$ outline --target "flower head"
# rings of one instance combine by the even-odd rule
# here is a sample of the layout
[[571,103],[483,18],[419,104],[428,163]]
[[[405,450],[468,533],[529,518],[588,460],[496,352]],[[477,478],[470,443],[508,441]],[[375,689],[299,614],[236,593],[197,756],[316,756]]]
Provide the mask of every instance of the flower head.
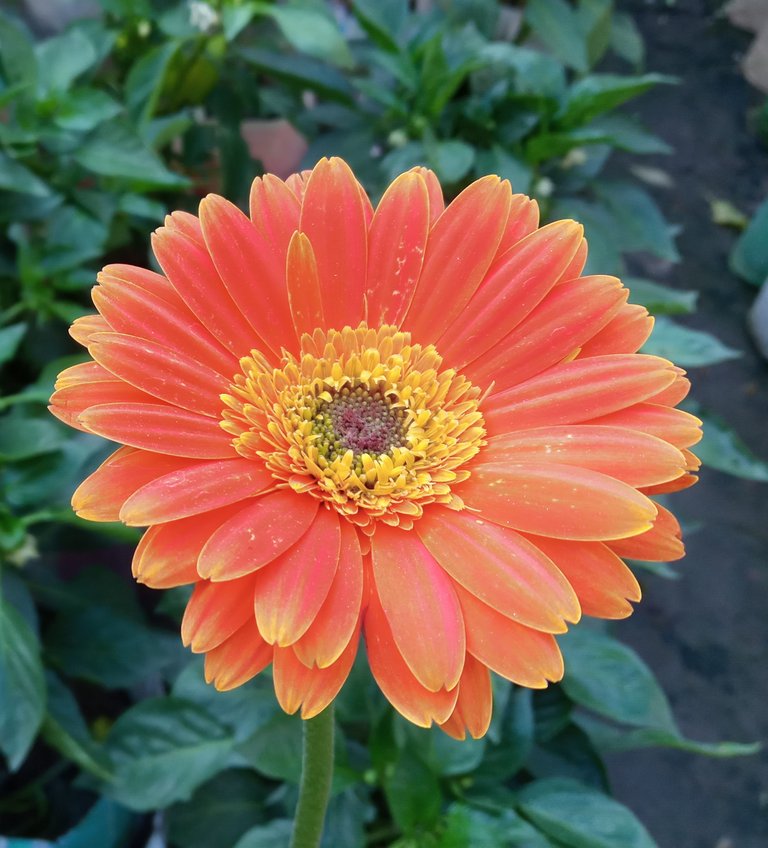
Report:
[[653,324],[616,278],[582,275],[587,253],[581,226],[564,220],[539,228],[537,205],[494,176],[474,182],[446,208],[434,174],[419,167],[394,180],[375,210],[345,162],[332,158],[284,182],[268,174],[252,186],[249,218],[219,196],[202,200],[199,217],[176,212],[152,238],[162,275],[124,264],[104,267],[92,296],[99,313],[75,321],[71,334],[88,349],[94,361],[62,371],[50,407],[62,421],[124,444],[76,490],[72,505],[83,518],[147,526],[132,566],[137,580],[156,588],[195,584],[182,624],[183,641],[205,656],[206,677],[220,689],[236,688],[272,663],[277,696],[284,709],[311,718],[339,693],[364,637],[370,667],[383,693],[403,715],[419,725],[438,724],[455,737],[484,734],[492,713],[489,669],[523,686],[542,687],[562,677],[563,667],[555,636],[584,614],[608,618],[626,617],[641,591],[622,557],[665,561],[683,556],[679,524],[652,496],[689,486],[699,463],[688,448],[700,438],[699,419],[674,408],[689,388],[682,371],[666,360],[637,353]]

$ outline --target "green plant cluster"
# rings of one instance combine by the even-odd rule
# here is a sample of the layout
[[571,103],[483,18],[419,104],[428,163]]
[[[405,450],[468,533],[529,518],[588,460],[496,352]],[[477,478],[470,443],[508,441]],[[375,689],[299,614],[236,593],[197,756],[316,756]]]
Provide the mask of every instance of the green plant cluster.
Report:
[[[109,453],[104,441],[65,429],[44,410],[57,371],[84,358],[65,333],[69,321],[90,311],[87,295],[99,266],[113,261],[148,265],[147,234],[173,208],[194,209],[197,198],[214,189],[241,203],[262,164],[252,158],[241,129],[243,120],[282,118],[294,123],[310,143],[305,166],[326,153],[345,156],[376,198],[393,175],[418,163],[435,168],[451,196],[477,176],[494,170],[539,199],[545,218],[573,216],[586,223],[594,272],[625,274],[628,256],[641,251],[667,263],[678,261],[672,228],[649,192],[613,155],[662,153],[667,147],[618,107],[669,78],[640,72],[643,45],[630,19],[615,11],[610,0],[529,0],[524,12],[492,0],[436,0],[416,13],[406,0],[358,0],[343,5],[314,2],[101,0],[101,14],[44,38],[34,38],[18,14],[0,13],[0,691],[0,830],[14,848],[30,847],[32,836],[63,848],[145,846],[154,826],[173,848],[283,846],[296,797],[301,722],[278,711],[267,677],[226,695],[204,685],[200,663],[180,647],[177,627],[186,592],[143,593],[126,577],[135,531],[112,525],[88,525],[72,515],[68,500],[77,483]],[[602,755],[631,747],[663,745],[717,755],[747,753],[749,746],[707,746],[684,740],[650,671],[635,654],[602,631],[579,628],[562,640],[568,671],[563,685],[535,694],[496,680],[496,713],[487,739],[456,744],[439,731],[419,731],[392,714],[360,666],[339,699],[337,769],[325,846],[354,846],[643,848],[654,844],[643,826],[608,794]],[[648,349],[688,366],[712,365],[737,354],[712,337],[680,326],[670,316],[692,311],[697,296],[629,277],[635,298],[661,316]],[[713,421],[701,450],[712,465],[754,479],[768,479],[768,470],[722,425]],[[603,59],[625,73],[596,72]]]

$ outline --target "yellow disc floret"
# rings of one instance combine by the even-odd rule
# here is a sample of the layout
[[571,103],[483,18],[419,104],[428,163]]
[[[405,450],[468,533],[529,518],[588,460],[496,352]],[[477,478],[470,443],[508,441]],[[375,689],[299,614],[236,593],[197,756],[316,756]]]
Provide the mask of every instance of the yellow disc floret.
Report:
[[363,324],[355,329],[320,331],[302,337],[299,357],[284,352],[280,368],[274,368],[258,350],[241,360],[242,373],[235,376],[229,393],[221,397],[226,406],[221,426],[234,437],[233,445],[243,457],[262,459],[277,480],[299,492],[306,492],[325,501],[367,532],[373,532],[376,520],[407,527],[422,514],[424,505],[435,502],[461,509],[462,503],[451,491],[451,484],[466,480],[470,472],[461,468],[484,444],[485,429],[479,407],[480,391],[453,369],[441,370],[442,360],[434,346],[411,345],[409,334],[387,325],[374,330]]

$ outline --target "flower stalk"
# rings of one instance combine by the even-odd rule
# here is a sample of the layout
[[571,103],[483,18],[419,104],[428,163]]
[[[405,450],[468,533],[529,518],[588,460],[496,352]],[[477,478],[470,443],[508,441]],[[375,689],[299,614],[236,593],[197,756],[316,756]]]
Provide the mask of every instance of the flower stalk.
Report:
[[334,759],[334,705],[332,701],[329,706],[315,717],[303,722],[303,745],[302,768],[299,796],[290,844],[290,848],[317,848],[320,843],[331,787]]

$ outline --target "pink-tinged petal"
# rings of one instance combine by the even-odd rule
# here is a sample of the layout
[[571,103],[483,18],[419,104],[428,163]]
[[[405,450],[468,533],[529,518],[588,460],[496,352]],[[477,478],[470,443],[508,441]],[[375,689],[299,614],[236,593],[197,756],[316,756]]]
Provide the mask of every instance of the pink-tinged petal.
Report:
[[418,173],[408,172],[397,178],[389,187],[380,201],[373,218],[369,233],[367,284],[366,294],[369,326],[389,324],[399,325],[407,312],[421,272],[429,229],[430,217],[429,195],[425,181]]
[[300,639],[311,625],[327,597],[337,570],[340,551],[340,519],[336,511],[321,509],[317,513],[314,521],[308,532],[290,549],[267,567],[257,572],[254,609],[259,630],[266,641],[280,647],[291,645]]
[[572,221],[558,221],[532,233],[497,258],[480,286],[464,309],[439,342],[438,348],[447,361],[456,367],[460,367],[480,356],[509,334],[549,293],[572,258],[582,237],[583,227]]
[[78,385],[87,385],[98,382],[115,382],[114,376],[101,366],[96,363],[91,361],[87,361],[69,367],[63,370],[58,374],[54,386],[56,390]]
[[616,355],[578,360],[557,366],[519,386],[492,395],[482,403],[487,432],[492,435],[542,426],[578,423],[611,413],[642,401],[674,381],[675,374],[670,363],[660,358],[635,354],[631,355]]
[[222,643],[208,652],[205,657],[205,678],[207,683],[213,683],[217,691],[228,691],[240,686],[257,675],[269,665],[273,657],[273,647],[264,642],[256,626],[255,620],[250,619]]
[[167,228],[176,230],[201,245],[204,245],[204,239],[199,218],[187,212],[181,211],[175,211],[165,217],[164,224]]
[[637,488],[669,481],[682,475],[685,470],[685,458],[679,450],[663,440],[648,434],[619,427],[578,424],[520,431],[493,438],[482,451],[482,462],[487,463],[551,462],[578,466],[600,472]]
[[286,185],[294,194],[300,203],[303,201],[308,181],[312,173],[312,169],[305,169],[298,173],[290,175],[286,180]]
[[207,652],[220,645],[247,622],[253,619],[253,603],[255,576],[248,576],[236,580],[222,583],[198,582],[187,605],[181,625],[182,643],[196,653]]
[[382,692],[399,713],[418,726],[430,727],[433,722],[440,724],[447,720],[453,711],[458,695],[458,686],[449,691],[444,689],[434,692],[422,686],[414,676],[400,653],[393,637],[391,629],[376,592],[372,586],[364,627],[368,659],[371,671]]
[[511,200],[508,221],[497,250],[497,260],[514,245],[531,234],[538,228],[540,215],[538,203],[525,195],[519,194],[513,194]]
[[96,361],[119,378],[154,397],[187,410],[219,420],[224,406],[219,396],[229,388],[229,381],[220,374],[186,354],[148,340],[116,333],[101,333],[94,336],[88,350]]
[[354,662],[358,650],[359,637],[356,633],[337,660],[332,664],[324,668],[308,668],[297,656],[293,647],[275,647],[273,673],[275,691],[279,704],[286,713],[293,714],[301,707],[301,717],[306,720],[312,718],[324,710],[338,694],[347,678]]
[[89,431],[120,443],[150,451],[181,457],[201,459],[219,459],[230,458],[236,455],[230,438],[214,419],[164,404],[124,403],[110,403],[88,408],[80,417],[81,422]]
[[197,463],[159,477],[135,492],[124,504],[119,517],[126,525],[143,526],[173,521],[232,504],[254,496],[275,483],[274,477],[262,466],[250,459],[233,458],[226,460]]
[[69,328],[69,335],[80,345],[87,347],[93,334],[101,332],[108,332],[114,328],[100,315],[85,315],[75,320]]
[[468,731],[472,738],[478,739],[484,736],[488,729],[492,715],[493,698],[492,685],[488,668],[471,655],[467,655],[459,684],[459,694],[454,711],[448,721],[439,726],[455,739],[464,740]]
[[363,595],[363,565],[357,533],[348,521],[341,521],[341,539],[338,568],[327,597],[309,629],[292,647],[304,665],[325,668],[336,662],[358,628]]
[[433,509],[415,524],[415,528],[424,544],[440,565],[458,583],[481,600],[504,615],[521,623],[546,632],[566,632],[566,621],[578,621],[580,614],[579,602],[570,585],[558,568],[529,541],[514,531],[488,522],[469,512],[440,511]]
[[699,480],[698,476],[687,473],[672,481],[654,486],[644,487],[640,489],[641,493],[651,496],[671,493],[684,490],[694,485]]
[[641,597],[641,589],[635,577],[623,561],[604,544],[596,542],[574,542],[542,537],[531,537],[531,541],[547,555],[565,575],[578,596],[584,615],[613,619],[625,618],[633,612],[630,602],[638,602]]
[[629,486],[603,474],[587,469],[553,463],[522,463],[513,465],[501,462],[494,464],[484,464],[473,467],[469,480],[455,487],[455,492],[469,508],[479,511],[481,517],[519,531],[558,538],[591,541],[621,539],[643,533],[651,527],[656,516],[656,508],[652,501]]
[[629,428],[650,434],[666,441],[680,449],[688,448],[702,439],[701,420],[688,412],[661,405],[646,403],[638,403],[592,419],[584,423],[593,425]]
[[257,570],[272,562],[292,546],[308,531],[317,513],[318,502],[313,498],[285,490],[261,496],[253,503],[245,507],[213,535],[202,550],[198,564],[200,576],[216,581],[228,581]]
[[150,293],[161,297],[174,306],[185,308],[185,305],[179,294],[169,279],[162,275],[150,270],[136,266],[121,264],[108,264],[97,275],[97,281],[101,283],[102,277],[128,282],[141,288]]
[[415,341],[428,343],[439,337],[463,310],[481,283],[494,258],[507,221],[511,199],[511,190],[508,182],[491,175],[473,183],[456,198],[434,224],[429,234],[420,278],[404,323],[404,328],[412,333]]
[[564,271],[560,279],[563,282],[578,278],[582,275],[587,262],[588,250],[587,239],[582,239],[577,250],[572,259],[570,264]]
[[296,195],[282,180],[271,174],[267,174],[254,180],[250,189],[249,208],[252,222],[267,240],[271,242],[275,249],[284,253],[287,249],[292,235],[298,229],[301,205]]
[[441,185],[435,173],[431,170],[422,166],[417,166],[409,170],[410,173],[419,175],[425,182],[427,189],[429,201],[430,224],[433,224],[441,216],[445,209],[445,204]]
[[536,375],[564,360],[605,325],[624,303],[628,293],[617,279],[610,277],[585,277],[558,285],[549,294],[519,325],[474,362],[462,369],[466,377],[481,387],[495,384],[495,391],[502,391]]
[[102,277],[100,286],[93,288],[94,303],[116,332],[149,340],[173,349],[183,351],[208,367],[229,378],[239,371],[238,360],[215,339],[192,314],[183,303],[180,308],[172,305],[166,300],[126,281],[118,281],[113,278]]
[[93,383],[79,383],[65,386],[55,391],[51,398],[49,409],[53,415],[68,425],[85,432],[91,432],[80,421],[81,414],[88,408],[99,405],[118,403],[154,403],[156,399],[134,387],[110,375],[113,379],[105,380],[100,379]]
[[551,682],[560,680],[563,673],[563,661],[554,636],[527,627],[511,620],[485,604],[459,586],[457,591],[467,627],[467,651],[483,664],[501,676],[519,685],[531,688],[545,688]]
[[311,334],[316,328],[325,326],[325,321],[321,288],[313,247],[306,235],[296,231],[289,244],[286,262],[286,283],[291,316],[296,335],[300,339],[303,333]]
[[213,533],[243,507],[239,503],[202,514],[151,527],[144,535],[137,548],[133,560],[133,574],[137,581],[157,590],[200,580],[197,565],[202,548]]
[[658,514],[652,528],[646,532],[636,537],[623,539],[610,542],[609,547],[621,557],[645,561],[670,562],[681,558],[686,554],[682,540],[682,533],[679,523],[672,513],[661,505],[657,505]]
[[378,527],[372,539],[373,572],[379,598],[400,653],[418,681],[429,690],[453,689],[461,674],[466,648],[464,626],[452,582],[418,538],[397,528],[384,526]]
[[285,282],[285,249],[281,250],[265,237],[235,205],[216,195],[209,195],[200,203],[200,217],[206,243],[216,268],[231,297],[259,337],[278,355],[283,347],[297,348],[291,342],[294,336]]
[[647,340],[651,333],[654,321],[645,308],[634,304],[624,304],[615,316],[596,334],[582,345],[579,358],[626,353],[636,353]]
[[660,405],[674,407],[687,397],[691,387],[690,381],[684,376],[686,372],[679,368],[675,368],[677,375],[675,382],[652,397],[648,398],[648,402]]
[[87,520],[96,521],[118,521],[120,510],[123,504],[134,492],[151,481],[165,474],[190,465],[190,460],[172,456],[153,454],[128,447],[124,447],[117,450],[103,462],[101,466],[82,482],[72,496],[72,507],[79,516]]
[[153,234],[152,243],[155,256],[175,288],[189,309],[203,325],[221,344],[238,358],[248,354],[255,347],[259,347],[260,339],[230,296],[213,263],[207,250],[195,241],[174,230],[162,228]]

